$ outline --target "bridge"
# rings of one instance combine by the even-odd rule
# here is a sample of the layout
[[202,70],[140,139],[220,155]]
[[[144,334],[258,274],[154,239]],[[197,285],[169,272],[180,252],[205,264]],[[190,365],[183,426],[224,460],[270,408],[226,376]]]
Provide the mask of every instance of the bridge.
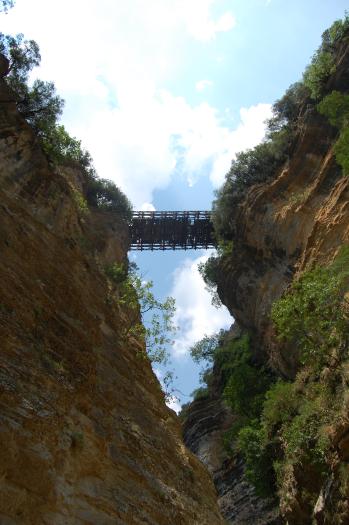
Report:
[[167,250],[208,249],[216,246],[212,221],[211,220],[211,211],[134,211],[130,227],[131,250]]

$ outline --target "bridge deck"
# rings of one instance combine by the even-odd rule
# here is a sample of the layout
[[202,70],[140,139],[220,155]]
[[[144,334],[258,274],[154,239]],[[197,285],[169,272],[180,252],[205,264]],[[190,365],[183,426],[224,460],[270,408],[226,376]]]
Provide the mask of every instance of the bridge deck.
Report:
[[134,211],[130,228],[131,250],[149,250],[206,249],[215,247],[214,234],[210,211]]

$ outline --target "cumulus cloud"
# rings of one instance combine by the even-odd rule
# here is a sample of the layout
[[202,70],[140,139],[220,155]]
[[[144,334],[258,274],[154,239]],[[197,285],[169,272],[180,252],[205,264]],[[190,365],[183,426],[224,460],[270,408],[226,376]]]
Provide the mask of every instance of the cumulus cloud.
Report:
[[215,156],[210,176],[211,181],[214,187],[218,187],[223,183],[225,175],[229,170],[232,161],[238,152],[251,148],[258,144],[265,137],[266,126],[265,121],[272,116],[272,106],[269,104],[263,104],[261,103],[249,108],[241,108],[240,113],[240,123],[236,129],[227,133],[222,139],[221,147]]
[[214,0],[185,0],[181,2],[183,6],[183,17],[185,21],[188,32],[197,39],[201,41],[208,41],[214,39],[217,33],[230,31],[236,24],[236,20],[231,12],[225,12],[215,20],[211,18],[211,10]]
[[[213,17],[213,8],[218,4],[218,0],[160,0],[117,2],[106,0],[75,1],[17,0],[15,8],[1,18],[3,31],[14,33],[21,31],[28,37],[37,39],[42,51],[42,65],[37,74],[42,78],[54,81],[60,94],[67,100],[63,121],[71,134],[79,138],[92,155],[97,171],[101,176],[115,181],[126,193],[137,208],[147,206],[152,200],[154,190],[166,188],[174,174],[180,171],[186,174],[188,184],[194,184],[198,177],[209,174],[214,186],[221,183],[235,153],[241,149],[252,146],[262,138],[264,131],[263,121],[270,108],[266,103],[241,110],[241,122],[235,131],[225,126],[217,109],[205,103],[194,106],[161,87],[167,79],[174,75],[179,63],[187,53],[189,40],[211,41],[220,33],[231,30],[236,23],[232,13],[227,11]],[[198,89],[207,87],[210,81],[202,80]],[[39,12],[41,17],[32,15]]]
[[194,260],[186,259],[174,273],[174,280],[171,295],[175,298],[176,304],[175,324],[181,326],[181,331],[177,334],[174,345],[174,357],[179,358],[186,354],[191,346],[196,342],[203,338],[205,334],[210,335],[215,333],[222,328],[227,328],[231,325],[233,320],[228,311],[224,306],[218,309],[211,305],[211,296],[205,288],[203,280],[198,271],[198,263],[207,261],[209,253]]
[[199,81],[198,81],[195,86],[195,87],[198,92],[202,92],[203,91],[207,88],[212,86],[213,84],[213,82],[209,80],[204,79]]

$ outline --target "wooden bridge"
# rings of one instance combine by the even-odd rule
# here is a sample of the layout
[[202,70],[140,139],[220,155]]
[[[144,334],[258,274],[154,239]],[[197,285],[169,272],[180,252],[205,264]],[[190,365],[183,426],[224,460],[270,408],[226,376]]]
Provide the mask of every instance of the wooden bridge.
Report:
[[130,227],[131,250],[146,250],[207,249],[215,247],[214,232],[210,211],[134,211]]

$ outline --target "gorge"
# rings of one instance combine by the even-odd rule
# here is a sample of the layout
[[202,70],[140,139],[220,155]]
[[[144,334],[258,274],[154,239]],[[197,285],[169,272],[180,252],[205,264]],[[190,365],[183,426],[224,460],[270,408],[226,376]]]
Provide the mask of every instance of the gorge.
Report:
[[[52,117],[53,106],[59,114],[59,101],[44,83],[26,88],[26,53],[36,54],[32,43],[21,56],[22,42],[2,39],[0,82],[0,333],[1,347],[0,388],[0,524],[7,525],[149,524],[154,525],[218,524],[263,525],[349,524],[348,314],[349,244],[349,21],[347,16],[324,33],[323,40],[301,82],[294,84],[274,106],[265,141],[237,157],[212,207],[218,252],[201,267],[203,279],[235,318],[235,326],[197,348],[196,359],[204,363],[203,386],[178,417],[166,405],[164,395],[147,356],[143,332],[139,332],[140,312],[131,291],[124,292],[130,265],[128,261],[130,203],[112,182],[97,178],[88,155]],[[18,73],[8,69],[10,59],[17,60]],[[17,89],[25,94],[19,101]]]

